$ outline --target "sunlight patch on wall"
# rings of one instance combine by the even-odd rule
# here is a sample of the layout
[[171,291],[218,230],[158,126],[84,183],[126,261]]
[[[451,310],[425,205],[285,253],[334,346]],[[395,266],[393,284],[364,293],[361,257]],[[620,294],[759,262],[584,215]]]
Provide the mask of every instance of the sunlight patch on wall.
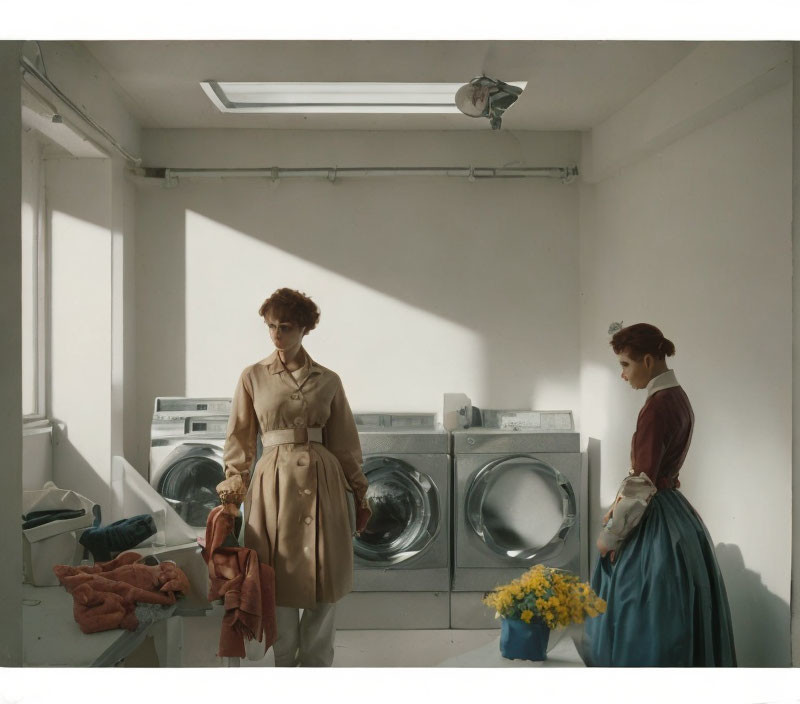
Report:
[[414,307],[192,211],[186,211],[186,395],[231,395],[242,368],[269,355],[274,349],[257,310],[264,299],[276,289],[284,286],[301,290],[313,298],[322,311],[319,327],[307,336],[304,343],[312,358],[340,374],[353,410],[379,410],[441,412],[443,392],[482,389],[483,345],[479,333]]
[[583,361],[580,370],[582,406],[581,411],[583,431],[586,435],[602,439],[606,437],[609,429],[608,417],[611,386],[615,378],[611,368],[594,362]]
[[110,349],[111,339],[110,234],[108,229],[64,213],[53,211],[51,219],[51,316],[50,339],[51,414],[54,418],[67,421],[69,431],[69,443],[82,455],[86,462],[98,471],[108,464]]

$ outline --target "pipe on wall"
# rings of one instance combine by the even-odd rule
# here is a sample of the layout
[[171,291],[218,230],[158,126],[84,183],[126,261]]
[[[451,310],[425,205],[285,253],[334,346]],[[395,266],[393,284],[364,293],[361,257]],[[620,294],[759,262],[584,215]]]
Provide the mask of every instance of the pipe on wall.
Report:
[[540,178],[557,179],[564,183],[570,183],[578,174],[578,168],[574,165],[562,167],[525,167],[505,168],[462,166],[436,167],[323,167],[286,168],[282,167],[246,168],[159,168],[148,167],[133,169],[133,174],[138,177],[164,179],[166,186],[175,186],[182,180],[189,180],[209,178],[265,178],[275,181],[287,178],[321,178],[333,182],[341,178],[355,177],[360,178],[409,176],[462,177],[472,181],[499,178]]

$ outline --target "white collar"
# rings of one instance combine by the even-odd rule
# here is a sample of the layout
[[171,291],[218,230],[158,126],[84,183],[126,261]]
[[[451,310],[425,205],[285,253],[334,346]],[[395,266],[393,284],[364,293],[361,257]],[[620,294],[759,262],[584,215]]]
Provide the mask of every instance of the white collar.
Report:
[[673,370],[667,370],[667,371],[651,379],[646,386],[648,398],[658,391],[674,387],[680,386]]

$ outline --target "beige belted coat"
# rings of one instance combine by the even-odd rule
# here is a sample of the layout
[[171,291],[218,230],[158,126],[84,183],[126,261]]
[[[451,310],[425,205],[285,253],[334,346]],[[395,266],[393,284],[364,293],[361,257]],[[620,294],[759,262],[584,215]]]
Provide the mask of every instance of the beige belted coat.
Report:
[[[286,370],[275,351],[271,356],[246,368],[242,373],[234,393],[224,452],[226,478],[239,473],[248,488],[244,504],[245,546],[256,550],[261,560],[275,568],[276,606],[314,608],[318,602],[333,603],[352,590],[353,566],[352,532],[346,494],[350,490],[359,504],[367,490],[358,435],[353,417],[338,375],[311,360],[307,353],[304,367],[293,375]],[[273,430],[323,426],[323,442],[266,446],[250,477],[258,435]]]

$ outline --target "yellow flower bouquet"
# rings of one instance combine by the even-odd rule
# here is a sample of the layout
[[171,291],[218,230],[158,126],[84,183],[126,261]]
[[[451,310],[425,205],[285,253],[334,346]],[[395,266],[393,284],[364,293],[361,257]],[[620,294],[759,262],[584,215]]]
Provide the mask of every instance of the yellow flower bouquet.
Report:
[[586,616],[593,617],[605,612],[606,602],[597,596],[588,583],[582,582],[572,573],[538,564],[510,583],[496,588],[483,596],[483,602],[496,610],[495,618],[503,618],[501,638],[501,654],[511,659],[544,660],[549,632],[556,627],[583,622]]

